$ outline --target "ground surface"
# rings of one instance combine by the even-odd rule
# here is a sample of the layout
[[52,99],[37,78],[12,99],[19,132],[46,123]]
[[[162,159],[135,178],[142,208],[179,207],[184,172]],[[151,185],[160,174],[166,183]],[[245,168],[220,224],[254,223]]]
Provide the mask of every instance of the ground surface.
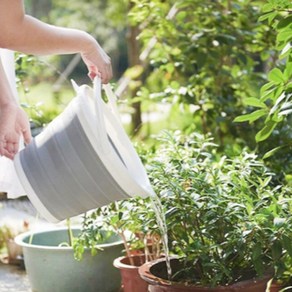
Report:
[[3,292],[31,292],[31,291],[27,275],[26,275],[25,271],[18,266],[13,265],[9,265],[0,263],[0,291]]
[[[36,211],[29,201],[25,198],[14,200],[8,200],[2,195],[0,195],[0,227],[4,225],[9,227],[15,232],[20,232],[24,231],[23,222],[26,221],[29,225],[29,229],[40,229],[49,228],[51,225],[37,218]],[[31,292],[31,291],[27,275],[24,269],[19,265],[11,265],[7,264],[7,259],[5,258],[5,254],[0,254],[0,292]]]

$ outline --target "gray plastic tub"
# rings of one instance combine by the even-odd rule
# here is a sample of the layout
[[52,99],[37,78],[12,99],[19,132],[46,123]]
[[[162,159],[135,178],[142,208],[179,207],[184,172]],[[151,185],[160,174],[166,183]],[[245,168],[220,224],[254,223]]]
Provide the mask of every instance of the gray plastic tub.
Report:
[[72,100],[61,115],[55,119],[23,150],[15,157],[15,167],[21,182],[28,196],[43,217],[52,222],[57,222],[118,200],[125,199],[131,196],[147,196],[153,192],[144,168],[121,124],[116,111],[109,87],[107,88],[109,103],[107,104],[101,99],[101,86],[99,80],[95,80],[94,90],[87,86],[76,87],[77,97]]

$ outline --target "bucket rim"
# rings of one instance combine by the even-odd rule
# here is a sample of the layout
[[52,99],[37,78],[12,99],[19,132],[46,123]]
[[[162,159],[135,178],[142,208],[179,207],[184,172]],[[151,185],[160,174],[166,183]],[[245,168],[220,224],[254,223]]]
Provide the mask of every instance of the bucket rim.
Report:
[[[40,234],[49,233],[57,231],[64,231],[69,229],[67,228],[62,227],[60,228],[52,228],[44,230],[38,231],[29,231],[22,233],[18,235],[14,238],[14,242],[18,245],[22,247],[27,248],[41,250],[70,250],[74,251],[72,246],[52,246],[46,245],[32,244],[24,242],[24,240],[32,235]],[[123,245],[123,241],[122,240],[118,240],[110,243],[99,244],[95,245],[98,249],[105,249],[114,246]],[[73,227],[72,230],[81,230],[81,229],[77,227]],[[85,250],[90,250],[90,248],[85,248]]]

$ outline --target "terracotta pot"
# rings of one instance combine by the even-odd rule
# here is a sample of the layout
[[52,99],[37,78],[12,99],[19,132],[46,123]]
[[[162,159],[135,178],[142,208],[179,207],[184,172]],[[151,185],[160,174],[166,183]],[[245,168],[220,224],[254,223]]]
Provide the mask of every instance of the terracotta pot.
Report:
[[[206,292],[208,291],[213,292],[217,291],[234,292],[264,292],[266,288],[267,283],[271,277],[270,275],[262,278],[238,282],[238,283],[227,286],[220,286],[213,288],[203,287],[192,285],[187,286],[181,283],[169,281],[160,277],[160,272],[165,274],[166,268],[166,264],[164,259],[159,259],[154,261],[148,262],[143,265],[139,269],[139,273],[142,279],[144,279],[149,285],[149,292]],[[171,259],[171,266],[173,270],[178,263],[178,259]]]
[[131,257],[135,265],[134,266],[130,264],[130,257],[120,257],[114,260],[114,266],[120,270],[121,275],[122,279],[123,291],[126,292],[147,292],[148,290],[148,284],[143,280],[141,278],[138,272],[138,268],[145,263],[145,256],[143,255],[136,255]]
[[270,288],[269,292],[279,292],[282,288],[283,290],[284,286],[275,282],[273,282],[270,287]]

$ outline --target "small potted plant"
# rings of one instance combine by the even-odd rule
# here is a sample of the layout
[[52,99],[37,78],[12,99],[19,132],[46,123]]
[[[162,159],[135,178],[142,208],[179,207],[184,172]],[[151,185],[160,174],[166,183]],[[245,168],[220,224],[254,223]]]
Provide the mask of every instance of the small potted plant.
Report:
[[273,175],[254,154],[243,151],[241,155],[221,156],[217,153],[217,148],[212,139],[196,134],[185,136],[180,133],[175,133],[165,133],[162,137],[162,143],[148,163],[148,170],[154,187],[160,198],[165,209],[170,251],[177,258],[171,261],[172,275],[167,275],[165,259],[147,263],[139,268],[140,276],[150,284],[150,290],[154,292],[167,291],[265,291],[269,279],[282,277],[287,270],[292,256],[291,242],[292,236],[292,222],[291,213],[292,207],[291,188],[279,185],[273,181]]
[[148,284],[140,278],[138,271],[139,266],[147,262],[161,257],[161,242],[159,232],[157,232],[156,219],[149,199],[143,199],[139,197],[113,203],[98,209],[84,217],[82,232],[79,237],[75,249],[78,253],[78,246],[85,246],[90,247],[95,245],[94,235],[92,240],[91,233],[103,228],[111,229],[122,238],[124,246],[125,255],[116,258],[113,263],[115,267],[119,269],[121,274],[123,289],[124,292],[148,292]]

